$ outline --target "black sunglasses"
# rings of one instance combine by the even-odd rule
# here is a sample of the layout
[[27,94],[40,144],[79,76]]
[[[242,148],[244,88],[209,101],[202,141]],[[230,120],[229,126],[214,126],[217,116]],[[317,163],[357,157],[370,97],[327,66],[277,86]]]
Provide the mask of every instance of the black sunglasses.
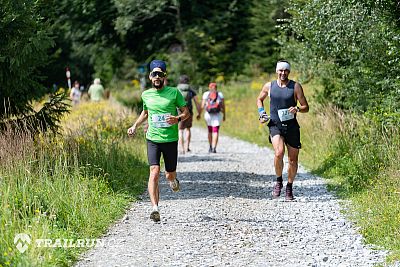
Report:
[[150,75],[153,79],[154,78],[157,76],[161,78],[162,78],[166,77],[166,73],[165,72],[155,71],[153,72],[151,72]]

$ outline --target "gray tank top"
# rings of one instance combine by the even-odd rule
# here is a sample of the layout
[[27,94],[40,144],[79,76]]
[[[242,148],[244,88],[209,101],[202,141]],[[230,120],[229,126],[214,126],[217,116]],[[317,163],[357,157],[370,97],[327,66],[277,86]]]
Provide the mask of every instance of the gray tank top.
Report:
[[[289,80],[289,82],[286,87],[279,87],[276,80],[275,80],[271,82],[270,93],[270,112],[271,120],[276,123],[280,122],[280,120],[278,114],[278,110],[280,109],[284,109],[288,108],[292,106],[296,106],[296,102],[294,96],[294,91],[295,83],[293,80]],[[296,115],[295,118],[291,121],[296,120]]]

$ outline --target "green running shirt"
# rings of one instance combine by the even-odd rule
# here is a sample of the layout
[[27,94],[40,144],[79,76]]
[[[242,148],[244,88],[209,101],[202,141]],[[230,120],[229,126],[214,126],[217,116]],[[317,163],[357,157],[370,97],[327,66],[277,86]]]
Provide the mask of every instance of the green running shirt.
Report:
[[177,88],[166,86],[159,90],[153,88],[147,90],[142,93],[143,109],[148,111],[148,124],[149,126],[146,134],[146,138],[151,141],[158,143],[162,143],[178,141],[178,124],[170,125],[165,120],[168,115],[177,116],[177,108],[186,106],[186,102],[182,95]]

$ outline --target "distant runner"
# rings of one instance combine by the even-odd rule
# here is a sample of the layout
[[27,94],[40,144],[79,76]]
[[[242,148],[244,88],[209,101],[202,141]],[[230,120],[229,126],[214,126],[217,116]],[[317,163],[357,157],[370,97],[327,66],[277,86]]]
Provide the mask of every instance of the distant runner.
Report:
[[[149,127],[146,133],[148,161],[150,166],[150,173],[148,185],[148,189],[152,206],[152,211],[150,215],[150,219],[156,222],[160,221],[159,205],[159,190],[160,160],[162,153],[165,165],[165,174],[171,188],[174,192],[178,192],[180,188],[179,182],[176,178],[176,172],[178,153],[178,122],[185,119],[190,115],[184,98],[177,88],[165,86],[166,80],[166,62],[159,60],[153,60],[150,64],[150,73],[149,77],[154,87],[142,92],[143,110],[133,126],[129,128],[127,132],[129,136],[134,136],[138,127],[147,119]],[[181,112],[180,116],[177,113],[177,107]]]
[[220,127],[223,120],[224,122],[226,118],[224,99],[222,92],[217,91],[217,83],[209,83],[209,91],[207,91],[203,94],[202,99],[201,110],[204,109],[205,111],[204,117],[208,128],[209,153],[216,153],[216,149],[218,141]]
[[189,118],[183,121],[179,122],[179,145],[181,148],[181,153],[190,152],[191,129],[192,125],[194,112],[193,111],[193,105],[192,100],[195,103],[198,114],[196,118],[198,121],[200,118],[200,111],[201,107],[196,93],[189,84],[189,77],[186,75],[181,75],[177,87],[180,91],[185,99],[190,115]]
[[[288,151],[288,159],[289,163],[288,170],[288,181],[286,187],[285,200],[290,201],[294,199],[293,192],[293,184],[298,168],[298,154],[301,147],[300,136],[300,127],[296,119],[297,113],[305,113],[309,111],[309,107],[301,85],[299,83],[289,79],[290,69],[290,65],[288,61],[282,60],[277,62],[276,68],[277,80],[265,84],[262,89],[257,99],[257,104],[259,115],[259,119],[262,124],[269,120],[268,126],[269,128],[269,140],[272,144],[275,152],[274,162],[275,172],[277,177],[272,194],[272,198],[279,198],[283,184],[283,180],[282,176],[284,164],[283,159],[285,151],[285,143]],[[265,111],[263,103],[267,96],[270,98],[270,119]],[[300,105],[297,105],[298,101]]]

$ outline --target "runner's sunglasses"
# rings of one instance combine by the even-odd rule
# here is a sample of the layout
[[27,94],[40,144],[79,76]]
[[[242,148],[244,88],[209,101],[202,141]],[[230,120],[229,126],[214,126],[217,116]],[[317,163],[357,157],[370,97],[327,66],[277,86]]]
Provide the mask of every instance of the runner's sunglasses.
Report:
[[150,75],[153,79],[154,78],[157,76],[161,78],[162,78],[166,77],[166,73],[165,72],[155,71],[153,72],[151,72]]

